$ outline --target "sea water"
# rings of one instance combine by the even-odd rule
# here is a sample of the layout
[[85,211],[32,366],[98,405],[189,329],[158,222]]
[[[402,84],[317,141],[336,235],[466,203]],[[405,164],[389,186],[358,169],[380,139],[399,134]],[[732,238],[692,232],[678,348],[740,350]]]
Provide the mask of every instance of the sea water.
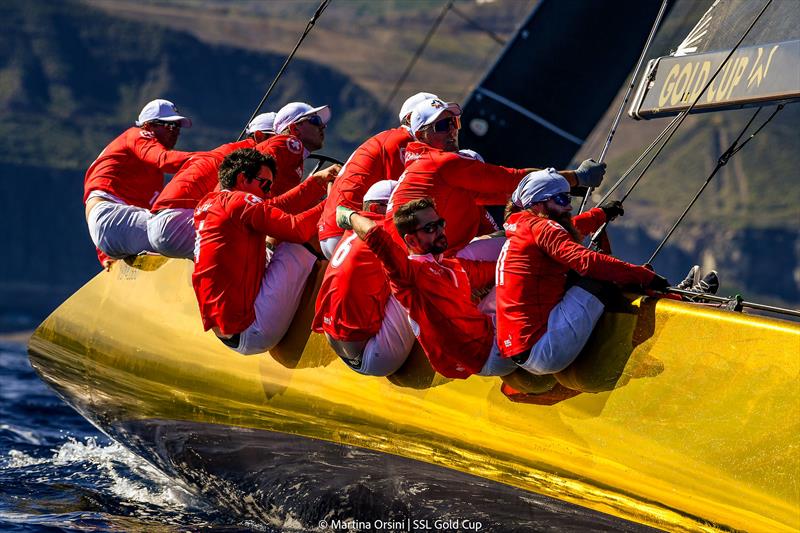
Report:
[[40,380],[28,361],[25,342],[0,341],[0,531],[51,531],[140,532],[213,530],[218,531],[274,531],[268,525],[250,523],[216,508],[104,435],[67,405]]

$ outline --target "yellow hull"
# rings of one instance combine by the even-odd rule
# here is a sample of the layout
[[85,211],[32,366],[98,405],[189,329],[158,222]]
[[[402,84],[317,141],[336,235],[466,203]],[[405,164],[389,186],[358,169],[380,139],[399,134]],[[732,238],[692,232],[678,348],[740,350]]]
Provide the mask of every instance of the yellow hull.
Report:
[[[305,327],[298,326],[273,354],[243,357],[226,348],[210,333],[203,333],[190,281],[191,262],[146,256],[129,265],[118,261],[110,273],[101,273],[54,312],[36,331],[30,343],[31,361],[42,377],[87,418],[117,438],[131,436],[136,421],[172,421],[260,430],[396,456],[498,482],[523,494],[540,494],[625,519],[668,530],[711,530],[790,531],[800,529],[800,325],[666,300],[636,299],[622,312],[607,313],[579,361],[559,379],[562,383],[593,391],[561,396],[529,394],[512,401],[501,392],[501,379],[475,377],[453,381],[431,373],[418,354],[392,379],[368,378],[355,373],[338,360],[320,335],[305,336]],[[138,440],[128,445],[154,457]]]

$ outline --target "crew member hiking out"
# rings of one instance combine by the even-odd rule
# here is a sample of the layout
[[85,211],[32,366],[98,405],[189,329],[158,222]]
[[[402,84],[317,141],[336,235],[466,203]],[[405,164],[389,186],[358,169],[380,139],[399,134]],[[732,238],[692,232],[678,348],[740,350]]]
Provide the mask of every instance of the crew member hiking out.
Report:
[[[504,205],[513,190],[524,176],[535,169],[514,169],[490,164],[458,153],[461,108],[458,104],[430,98],[417,105],[411,115],[411,130],[417,140],[406,146],[406,168],[390,201],[387,218],[392,216],[395,207],[423,197],[432,197],[442,217],[448,221],[449,247],[445,255],[454,255],[467,246],[478,234],[484,218],[483,205]],[[601,182],[606,166],[587,160],[576,171],[561,171],[570,184],[596,187]],[[459,255],[466,258],[487,260],[496,258],[503,241],[483,239],[472,244]]]
[[400,126],[377,134],[367,140],[357,148],[347,160],[334,184],[326,202],[319,228],[319,237],[322,250],[326,257],[330,258],[344,231],[336,225],[336,208],[340,205],[359,210],[366,191],[375,183],[382,180],[396,180],[404,170],[404,160],[405,146],[414,139],[410,129],[410,116],[414,107],[424,100],[437,97],[431,93],[421,92],[408,98],[401,107],[399,115]]
[[[389,284],[380,261],[364,242],[351,230],[346,230],[333,255],[326,271],[317,297],[315,318],[312,329],[319,333],[324,333],[333,350],[353,369],[365,375],[384,376],[394,373],[404,363],[413,346],[414,334],[409,323],[407,312],[391,294]],[[392,180],[383,180],[372,185],[363,197],[363,215],[379,224],[383,224],[388,199],[397,182]]]
[[479,306],[472,302],[471,292],[493,285],[494,261],[476,261],[443,257],[442,253],[448,248],[444,219],[440,217],[431,198],[422,198],[403,205],[395,210],[394,225],[408,248],[402,246],[382,226],[346,207],[338,208],[337,221],[342,228],[351,228],[364,241],[380,260],[389,279],[392,293],[408,312],[414,332],[434,369],[445,377],[462,379],[474,374],[487,375],[506,375],[516,368],[510,360],[500,357],[495,336],[492,314],[494,306],[494,292],[486,297]]
[[146,251],[152,251],[147,234],[147,222],[150,217],[150,207],[164,185],[164,173],[174,173],[191,157],[193,153],[173,150],[178,140],[182,127],[191,127],[191,120],[179,114],[173,103],[167,100],[157,99],[146,104],[140,113],[135,127],[131,127],[110,143],[87,170],[84,183],[85,213],[90,236],[98,251],[98,257],[105,268],[114,260]]
[[[275,176],[274,195],[280,195],[299,184],[303,177],[305,159],[313,152],[320,150],[324,144],[326,126],[332,114],[328,106],[313,107],[307,103],[291,102],[277,111],[274,122],[275,135],[269,139],[258,144],[255,148],[261,153],[270,155],[275,159],[277,170]],[[295,206],[296,209],[305,210],[316,204],[321,198],[311,198],[308,204]]]
[[[296,310],[307,278],[317,257],[302,245],[315,235],[317,222],[323,207],[321,203],[297,216],[287,212],[320,196],[339,170],[332,167],[327,174],[317,174],[279,197],[273,197],[271,191],[275,161],[253,149],[240,149],[229,154],[220,165],[219,177],[221,190],[209,193],[200,203],[195,211],[197,237],[194,272],[192,279],[205,331],[211,329],[226,345],[243,354],[259,353],[270,349],[285,335]],[[266,239],[268,235],[282,241],[271,255],[267,253]]]
[[[570,183],[552,168],[531,173],[522,180],[512,196],[512,201],[517,211],[509,216],[505,224],[507,238],[497,263],[497,337],[502,355],[512,359],[529,372],[539,375],[558,373],[574,361],[586,343],[604,309],[604,304],[613,288],[607,282],[662,291],[669,286],[667,280],[646,267],[630,264],[601,253],[591,251],[580,244],[583,236],[595,230],[606,221],[624,213],[619,201],[609,202],[572,218],[571,214]],[[568,287],[568,274],[570,269],[582,277],[573,285]]]
[[177,172],[159,195],[151,209],[153,215],[147,222],[148,237],[152,250],[165,256],[191,259],[194,251],[195,235],[193,216],[195,207],[204,196],[214,190],[218,183],[218,169],[224,157],[237,149],[250,148],[274,135],[273,125],[275,113],[270,112],[258,115],[249,123],[246,130],[249,135],[243,141],[224,144],[210,151],[197,153]]

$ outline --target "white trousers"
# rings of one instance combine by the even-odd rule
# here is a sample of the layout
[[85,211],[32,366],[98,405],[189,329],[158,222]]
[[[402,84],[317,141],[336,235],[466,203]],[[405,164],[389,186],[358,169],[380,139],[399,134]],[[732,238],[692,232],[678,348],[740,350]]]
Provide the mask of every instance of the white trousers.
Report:
[[486,261],[497,261],[502,247],[506,241],[506,237],[491,237],[493,238],[474,239],[456,254],[457,258]]
[[331,259],[333,255],[338,244],[342,237],[342,235],[337,235],[339,236],[330,237],[326,239],[320,240],[320,244],[321,250],[324,256],[329,260]]
[[317,258],[300,244],[284,242],[278,245],[268,262],[262,282],[254,304],[255,320],[247,329],[241,332],[239,346],[234,350],[245,355],[262,353],[274,347],[285,335],[294,317],[308,277]]
[[117,259],[152,251],[147,235],[147,222],[151,215],[150,210],[125,204],[108,201],[103,201],[96,204],[91,210],[87,219],[87,223],[90,236],[95,246],[111,258]]
[[415,337],[408,320],[408,316],[406,311],[392,294],[385,307],[384,316],[380,329],[374,337],[364,341],[342,341],[334,339],[326,333],[326,337],[333,350],[352,368],[361,374],[375,376],[387,376],[398,370],[406,360],[413,346]]
[[193,259],[195,239],[195,232],[193,218],[194,210],[186,208],[163,209],[152,216],[147,222],[147,232],[150,245],[153,251],[167,257],[184,258]]
[[598,298],[580,287],[572,286],[565,294],[563,298],[550,312],[546,332],[532,347],[528,359],[519,365],[532,374],[541,375],[557,373],[563,370],[573,362],[585,345],[604,310],[604,306]]

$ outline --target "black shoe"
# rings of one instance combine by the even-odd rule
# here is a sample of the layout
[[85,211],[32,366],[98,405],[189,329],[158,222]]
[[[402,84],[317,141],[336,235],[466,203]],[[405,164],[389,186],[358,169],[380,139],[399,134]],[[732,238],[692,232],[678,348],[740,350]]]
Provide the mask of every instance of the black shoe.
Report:
[[699,265],[694,265],[690,270],[687,275],[675,288],[683,290],[693,290],[693,287],[700,283],[700,269]]
[[712,270],[703,277],[697,284],[693,286],[691,290],[697,292],[708,294],[716,294],[719,288],[719,279],[716,271]]

